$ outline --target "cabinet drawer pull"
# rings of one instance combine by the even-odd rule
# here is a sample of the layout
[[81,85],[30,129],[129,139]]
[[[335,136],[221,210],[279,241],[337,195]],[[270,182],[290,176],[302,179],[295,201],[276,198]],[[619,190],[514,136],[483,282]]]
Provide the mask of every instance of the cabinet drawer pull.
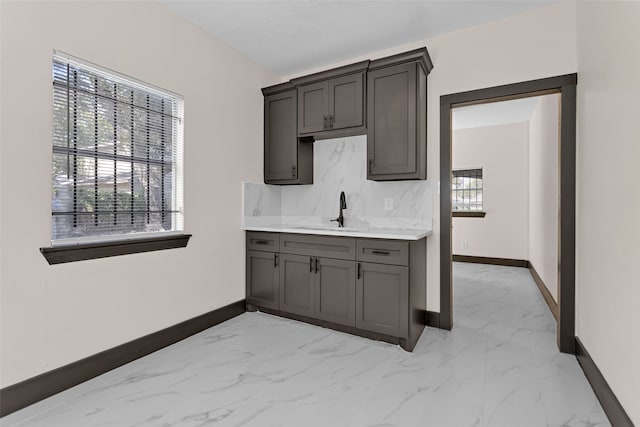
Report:
[[269,241],[265,240],[258,240],[254,241],[254,243],[260,245],[264,245],[269,244]]
[[382,255],[390,255],[390,252],[384,251],[372,250],[371,254]]

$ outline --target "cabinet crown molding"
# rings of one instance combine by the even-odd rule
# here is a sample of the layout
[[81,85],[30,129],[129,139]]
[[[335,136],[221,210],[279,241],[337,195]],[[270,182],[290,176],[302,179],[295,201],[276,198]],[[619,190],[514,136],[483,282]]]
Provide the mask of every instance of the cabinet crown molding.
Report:
[[262,88],[261,90],[264,96],[272,95],[290,90],[295,88],[295,86],[289,82],[286,82],[278,84]]
[[292,79],[289,82],[294,86],[299,86],[346,75],[362,72],[366,72],[370,64],[370,60],[366,60],[355,63],[307,75]]
[[433,68],[433,64],[429,55],[427,48],[423,47],[418,49],[370,61],[368,70],[373,70],[393,65],[410,62],[419,62],[427,75],[428,75]]
[[417,49],[385,57],[373,60],[366,60],[347,65],[294,78],[287,82],[263,88],[262,90],[264,95],[268,95],[292,89],[296,87],[332,78],[355,73],[363,72],[406,62],[419,62],[427,76],[433,68],[433,63],[426,47],[422,47]]

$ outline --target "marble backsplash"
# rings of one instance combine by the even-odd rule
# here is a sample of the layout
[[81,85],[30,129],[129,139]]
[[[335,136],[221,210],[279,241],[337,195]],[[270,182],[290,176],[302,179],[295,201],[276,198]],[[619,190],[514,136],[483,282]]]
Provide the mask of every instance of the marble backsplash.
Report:
[[[243,183],[244,198],[243,217],[245,225],[262,225],[276,222],[283,223],[327,224],[329,220],[338,216],[338,203],[340,191],[345,191],[347,207],[344,213],[346,227],[359,227],[431,229],[433,188],[431,181],[400,181],[380,182],[366,180],[367,149],[365,136],[352,137],[318,141],[314,143],[314,185],[276,186],[261,184]],[[393,208],[385,211],[384,204],[385,198],[393,198]]]

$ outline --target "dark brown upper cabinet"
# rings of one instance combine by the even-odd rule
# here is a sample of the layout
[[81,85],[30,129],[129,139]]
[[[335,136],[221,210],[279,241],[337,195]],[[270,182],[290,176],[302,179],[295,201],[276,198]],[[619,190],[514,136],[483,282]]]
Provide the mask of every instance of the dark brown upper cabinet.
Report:
[[287,83],[262,89],[264,96],[264,182],[270,184],[309,184],[313,182],[313,144],[303,142],[298,138],[297,125],[297,91],[295,87]]
[[264,182],[270,184],[313,184],[313,141],[317,140],[367,134],[367,179],[377,181],[426,179],[427,88],[426,79],[433,66],[426,47],[408,52],[372,61],[365,61],[293,79],[289,82],[263,89],[264,99]]
[[299,134],[309,134],[328,129],[328,82],[320,82],[303,86],[298,88],[298,130]]
[[359,63],[292,80],[292,84],[296,85],[298,89],[298,135],[322,139],[361,134],[366,133],[365,122],[365,72],[369,61],[364,61]]
[[426,77],[433,67],[426,48],[417,50],[377,60],[371,61],[367,75],[367,114],[368,120],[367,135],[368,169],[367,178],[375,181],[426,179],[426,125],[427,115],[426,100],[427,96]]
[[328,81],[319,82],[298,87],[298,134],[303,135],[332,130],[354,127],[363,125],[364,109],[363,88],[364,74],[360,73],[332,79]]

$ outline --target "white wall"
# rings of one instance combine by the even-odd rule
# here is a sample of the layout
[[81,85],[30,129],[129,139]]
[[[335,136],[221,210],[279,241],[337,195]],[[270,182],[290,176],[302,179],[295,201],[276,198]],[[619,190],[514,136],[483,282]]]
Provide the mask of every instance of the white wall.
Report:
[[578,191],[577,204],[577,333],[636,426],[640,424],[640,254],[638,247],[640,240],[640,191],[637,187],[640,180],[640,141],[638,135],[640,84],[640,2],[578,2],[577,13],[578,92],[577,139]]
[[[1,348],[1,388],[244,298],[244,241],[241,226],[241,180],[262,180],[262,97],[259,88],[275,79],[235,50],[215,40],[156,2],[2,2],[0,7],[1,73],[1,159],[0,178],[1,210]],[[185,230],[194,235],[186,248],[49,266],[38,249],[50,245],[51,151],[52,96],[51,63],[54,48],[183,95],[185,100]]]
[[[374,52],[324,67],[311,69],[293,76],[284,77],[279,81],[336,66],[344,65],[360,60],[378,58],[416,48],[427,46],[435,66],[428,78],[428,99],[427,174],[429,180],[439,181],[439,133],[440,96],[465,91],[577,72],[576,50],[575,3],[571,2],[560,3],[504,19],[385,50]],[[427,239],[427,261],[428,269],[427,310],[439,311],[439,237],[439,193],[435,191],[433,203],[433,222],[434,234]]]
[[559,193],[558,172],[559,126],[559,94],[541,96],[529,122],[529,219],[528,230],[529,238],[528,259],[534,267],[553,297],[557,302],[558,252],[558,197]]
[[527,260],[528,256],[528,220],[529,182],[528,171],[529,145],[528,122],[513,124],[454,130],[452,137],[452,169],[465,169],[483,167],[483,209],[486,213],[485,218],[453,217],[452,254]]

